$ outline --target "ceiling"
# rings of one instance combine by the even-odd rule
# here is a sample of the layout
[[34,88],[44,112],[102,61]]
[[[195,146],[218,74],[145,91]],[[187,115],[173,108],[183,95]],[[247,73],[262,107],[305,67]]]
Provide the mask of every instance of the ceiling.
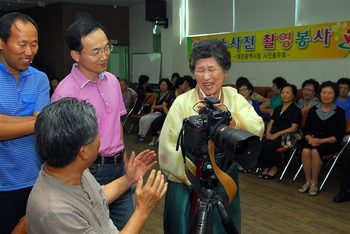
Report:
[[[39,1],[43,2],[47,5],[60,2],[78,3],[91,4],[105,5],[116,6],[124,6],[128,7],[140,4],[145,2],[145,0],[92,0],[0,0],[0,11],[4,11],[8,12],[10,11],[14,11],[27,8],[34,7],[38,6]],[[24,2],[24,4],[20,4],[17,2]]]

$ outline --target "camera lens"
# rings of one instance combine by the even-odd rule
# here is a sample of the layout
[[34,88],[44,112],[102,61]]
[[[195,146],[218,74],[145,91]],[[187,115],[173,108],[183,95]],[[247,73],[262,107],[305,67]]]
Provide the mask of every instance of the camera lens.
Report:
[[250,133],[250,132],[243,130],[237,130],[226,125],[222,124],[211,130],[210,134],[209,134],[215,145],[224,151],[226,156],[227,156],[232,160],[236,162],[245,168],[253,168],[257,163],[257,158],[261,151],[262,147],[259,137]]
[[241,141],[236,143],[235,152],[236,158],[237,156],[238,155],[242,155],[246,153],[249,147],[249,145],[247,141]]

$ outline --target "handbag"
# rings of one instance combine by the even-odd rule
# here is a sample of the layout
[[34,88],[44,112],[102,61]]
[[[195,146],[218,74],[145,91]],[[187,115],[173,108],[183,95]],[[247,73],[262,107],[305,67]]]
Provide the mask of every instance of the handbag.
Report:
[[303,134],[301,129],[299,129],[295,132],[284,133],[282,136],[281,146],[284,148],[289,148],[287,149],[294,148],[297,143],[303,138]]

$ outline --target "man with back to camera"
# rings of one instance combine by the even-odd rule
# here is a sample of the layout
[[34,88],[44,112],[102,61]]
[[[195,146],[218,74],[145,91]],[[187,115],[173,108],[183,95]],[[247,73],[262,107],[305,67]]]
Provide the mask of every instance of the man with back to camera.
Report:
[[95,108],[86,101],[80,101],[74,98],[63,98],[45,107],[38,116],[35,126],[35,141],[39,155],[44,162],[36,182],[30,194],[28,201],[26,220],[26,230],[28,234],[35,233],[119,233],[109,216],[108,204],[124,193],[134,183],[138,182],[136,190],[136,210],[120,233],[139,233],[153,209],[155,208],[167,190],[167,185],[164,181],[164,176],[159,172],[152,171],[143,189],[142,187],[143,181],[142,176],[157,163],[151,160],[156,156],[154,151],[146,150],[137,155],[133,152],[126,166],[126,174],[108,184],[100,186],[88,170],[89,166],[96,160],[100,144]]
[[0,18],[0,208],[0,232],[6,234],[11,232],[25,212],[28,196],[36,180],[40,167],[40,162],[35,149],[33,133],[35,120],[37,115],[49,102],[49,84],[47,76],[30,65],[38,51],[38,27],[34,20],[28,16],[17,12],[13,12],[5,15]]
[[[106,184],[124,175],[125,171],[124,167],[127,160],[127,155],[124,148],[123,137],[123,129],[121,125],[120,117],[126,114],[125,107],[123,101],[119,82],[114,75],[106,71],[109,56],[113,48],[107,37],[105,28],[94,20],[88,19],[79,19],[68,27],[65,37],[66,43],[70,50],[70,54],[76,63],[72,67],[71,73],[65,79],[60,82],[53,95],[50,101],[54,101],[64,97],[74,97],[80,100],[89,100],[96,110],[99,127],[99,135],[101,139],[101,144],[96,161],[89,167],[90,171],[101,185]],[[109,205],[110,213],[110,217],[119,230],[123,228],[135,209],[133,201],[132,190],[128,189],[122,196]]]

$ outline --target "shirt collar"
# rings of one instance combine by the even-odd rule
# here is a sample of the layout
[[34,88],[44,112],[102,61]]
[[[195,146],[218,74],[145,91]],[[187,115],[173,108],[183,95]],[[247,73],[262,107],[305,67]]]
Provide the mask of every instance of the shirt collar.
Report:
[[[80,88],[82,88],[87,84],[91,82],[93,82],[92,81],[86,78],[85,75],[80,72],[77,67],[78,64],[74,62],[72,70],[72,74],[74,78],[77,82],[79,84]],[[104,79],[108,77],[106,77],[104,72],[102,72],[98,74],[98,76],[100,81],[104,80]]]
[[[24,77],[29,75],[33,73],[29,70],[29,66],[27,69],[20,72],[20,76],[23,76]],[[6,66],[1,62],[0,63],[0,70],[1,70],[11,75],[12,76],[14,75],[10,74]]]

